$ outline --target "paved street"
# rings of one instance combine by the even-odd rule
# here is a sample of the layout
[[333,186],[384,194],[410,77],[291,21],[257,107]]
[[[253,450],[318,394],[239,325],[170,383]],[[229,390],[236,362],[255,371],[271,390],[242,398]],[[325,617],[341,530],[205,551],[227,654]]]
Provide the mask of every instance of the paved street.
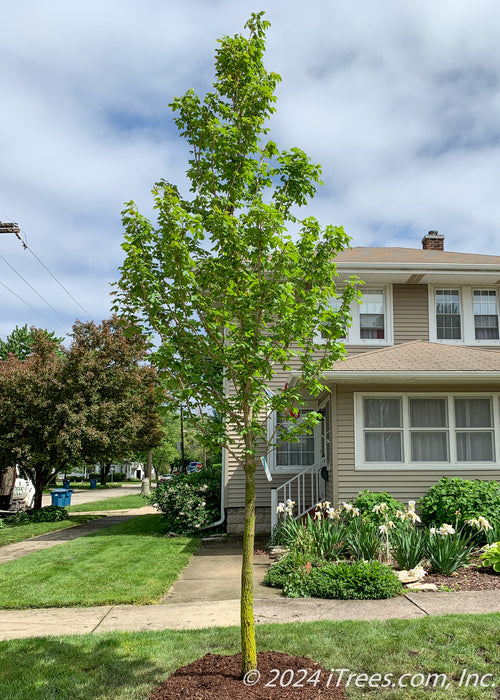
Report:
[[[73,490],[71,501],[71,505],[87,503],[125,495],[136,495],[140,494],[141,488],[141,483],[133,483],[127,486],[102,489],[78,489],[78,484],[70,485]],[[51,496],[48,494],[43,496],[42,501],[42,506],[51,505]]]

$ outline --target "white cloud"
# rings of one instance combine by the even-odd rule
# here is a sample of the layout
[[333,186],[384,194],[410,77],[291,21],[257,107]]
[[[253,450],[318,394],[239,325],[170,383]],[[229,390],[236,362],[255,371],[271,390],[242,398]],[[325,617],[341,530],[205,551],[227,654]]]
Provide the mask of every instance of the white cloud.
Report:
[[[446,234],[448,249],[499,251],[497,193],[500,139],[500,45],[498,41],[500,6],[494,0],[403,3],[391,0],[338,3],[322,0],[309,4],[263,0],[261,5],[271,23],[265,65],[283,76],[271,135],[282,148],[297,145],[322,164],[325,187],[310,208],[325,223],[343,224],[357,246],[377,243],[417,246],[426,229],[435,228]],[[133,198],[146,215],[152,215],[150,188],[161,177],[183,184],[187,149],[178,137],[167,106],[171,99],[191,87],[202,93],[211,87],[216,37],[240,32],[254,5],[247,2],[186,0],[182,4],[157,0],[90,1],[79,6],[62,0],[28,1],[3,7],[0,71],[3,105],[0,132],[0,218],[16,219],[29,236],[30,245],[98,321],[109,314],[108,285],[122,259],[120,213],[124,201]],[[83,313],[42,269],[4,236],[0,251],[55,306],[71,319]],[[0,334],[7,334],[17,322],[50,325],[1,288]],[[42,310],[42,306],[8,269],[2,267],[2,280]]]

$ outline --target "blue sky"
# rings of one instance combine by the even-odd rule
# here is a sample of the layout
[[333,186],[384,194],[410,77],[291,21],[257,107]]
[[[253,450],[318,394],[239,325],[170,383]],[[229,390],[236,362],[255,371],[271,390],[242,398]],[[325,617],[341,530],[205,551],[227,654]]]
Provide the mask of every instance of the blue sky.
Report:
[[168,103],[191,87],[202,94],[211,88],[216,37],[240,32],[252,11],[264,10],[272,25],[268,33],[266,66],[282,75],[271,136],[282,149],[297,145],[322,165],[325,185],[307,211],[325,224],[343,225],[355,245],[396,245],[419,248],[422,235],[432,228],[446,235],[447,250],[500,254],[500,41],[500,6],[497,0],[451,0],[408,2],[397,0],[356,0],[350,3],[329,0],[238,2],[227,0],[115,0],[69,3],[65,0],[26,0],[3,7],[0,49],[0,81],[3,99],[0,120],[0,221],[17,221],[31,248],[82,306],[78,306],[13,236],[0,235],[0,254],[50,303],[49,307],[0,259],[0,280],[42,314],[37,313],[0,285],[0,335],[5,337],[17,323],[46,327],[64,336],[76,319],[100,321],[110,315],[110,285],[122,260],[120,213],[125,202],[133,198],[145,215],[152,215],[150,189],[161,177],[183,186],[187,152],[171,120]]

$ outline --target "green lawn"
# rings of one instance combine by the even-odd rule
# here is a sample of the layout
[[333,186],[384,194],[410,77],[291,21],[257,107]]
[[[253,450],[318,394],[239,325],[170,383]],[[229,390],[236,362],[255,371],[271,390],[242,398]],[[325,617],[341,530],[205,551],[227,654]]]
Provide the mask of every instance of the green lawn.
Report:
[[[446,673],[449,689],[441,688],[441,679],[436,688],[415,687],[382,689],[356,687],[353,680],[347,689],[347,697],[356,700],[367,698],[390,700],[408,699],[413,700],[469,700],[475,698],[492,699],[498,696],[493,688],[459,687],[458,682],[463,672],[494,675],[486,682],[500,684],[500,647],[498,641],[499,615],[426,617],[418,620],[360,621],[277,624],[257,626],[258,650],[273,650],[310,657],[327,669],[344,668],[355,674],[392,674],[396,682],[404,674],[409,674],[419,684],[419,674]],[[234,627],[181,632],[119,633],[18,640],[0,643],[0,677],[2,681],[1,700],[48,700],[57,697],[84,700],[125,700],[144,699],[176,669],[208,653],[231,654],[239,652],[239,629]],[[409,686],[410,677],[402,681]]]
[[95,519],[95,516],[72,516],[71,518],[56,522],[31,523],[29,524],[9,526],[0,529],[0,547],[18,542],[54,531],[64,529]]
[[133,494],[129,495],[119,496],[98,501],[71,506],[67,507],[68,512],[82,512],[111,510],[140,508],[147,505],[145,497]]
[[165,526],[161,515],[148,515],[138,517],[53,548],[37,552],[0,566],[0,608],[13,609],[114,604],[145,604],[157,602],[166,592],[199,546],[199,540],[187,537],[164,538]]

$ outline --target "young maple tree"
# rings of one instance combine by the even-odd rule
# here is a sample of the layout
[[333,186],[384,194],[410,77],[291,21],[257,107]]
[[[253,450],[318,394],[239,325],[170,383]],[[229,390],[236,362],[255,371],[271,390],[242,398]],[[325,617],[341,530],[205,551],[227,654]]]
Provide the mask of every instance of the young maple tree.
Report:
[[[314,218],[300,218],[297,210],[312,198],[320,181],[320,171],[299,148],[281,152],[273,141],[263,142],[276,99],[274,92],[280,76],[263,68],[267,23],[261,13],[252,15],[246,25],[250,36],[223,37],[216,52],[214,90],[201,99],[191,90],[172,102],[176,126],[191,148],[187,172],[191,194],[186,198],[175,185],[163,180],[153,188],[157,226],[141,215],[132,201],[123,211],[126,256],[118,285],[116,307],[145,332],[154,331],[161,339],[156,357],[172,397],[201,417],[197,425],[207,438],[225,447],[244,471],[246,484],[241,599],[242,674],[256,667],[252,569],[255,520],[255,479],[259,445],[268,444],[265,419],[271,410],[283,412],[299,405],[303,389],[316,396],[324,387],[321,373],[345,352],[341,340],[349,319],[349,303],[356,293],[351,281],[340,291],[336,288],[335,255],[349,243],[343,229],[331,226],[322,229]],[[277,371],[289,370],[291,357],[301,369],[301,379],[274,396],[263,389]],[[296,435],[310,428],[320,415],[311,411],[304,422],[293,430]],[[203,420],[208,406],[224,417],[224,422]],[[225,376],[226,392],[220,388],[220,368]],[[286,230],[291,224],[297,231],[293,237]],[[339,304],[330,304],[331,297],[339,297]]]

